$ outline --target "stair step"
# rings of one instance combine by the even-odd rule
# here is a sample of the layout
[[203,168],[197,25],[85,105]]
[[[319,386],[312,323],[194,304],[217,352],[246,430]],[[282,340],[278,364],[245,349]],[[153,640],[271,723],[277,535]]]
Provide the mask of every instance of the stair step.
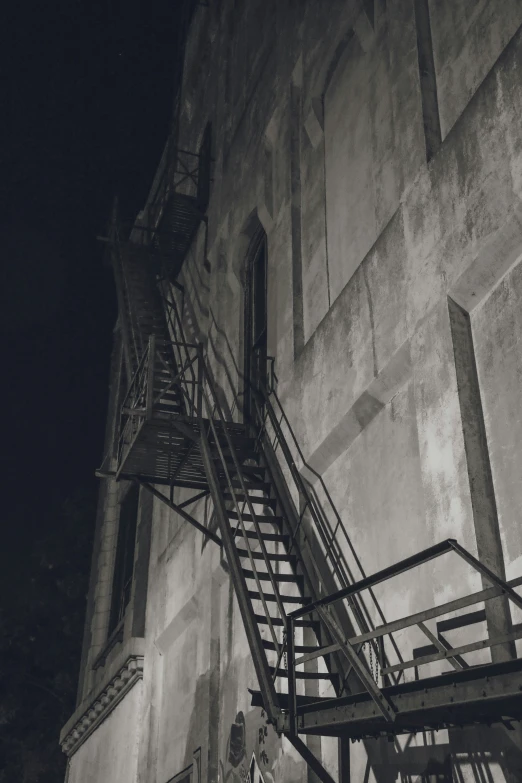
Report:
[[[297,583],[301,582],[303,579],[303,577],[292,574],[280,574],[274,573],[273,577],[276,582]],[[246,579],[255,579],[254,571],[248,569],[242,568],[243,573]],[[257,572],[257,578],[262,581],[270,581],[270,577],[268,573],[264,572]]]
[[[307,645],[294,645],[294,650],[296,653],[300,653],[304,654],[318,650],[317,646]],[[274,642],[266,639],[262,639],[262,644],[265,650],[277,651]]]
[[[279,542],[286,546],[288,546],[290,538],[289,536],[281,534],[266,533],[262,532],[262,539],[265,541],[274,541]],[[240,530],[235,532],[235,536],[243,536],[243,538],[246,533],[247,538],[258,540],[258,537],[256,531],[245,531],[245,534]]]
[[[256,439],[243,435],[236,434],[232,432],[227,432],[228,435],[233,447],[238,450],[247,449],[253,450],[256,445]],[[223,446],[228,446],[228,439],[224,432],[217,430],[218,443]],[[211,431],[209,437],[211,444],[215,444],[215,437],[213,432]]]
[[[308,672],[296,670],[295,673],[295,677],[298,679],[311,680],[330,680],[338,675],[331,675],[330,673]],[[277,677],[288,677],[288,672],[286,669],[278,668],[277,671]],[[276,672],[275,667],[269,666],[269,669],[273,675]]]
[[[258,523],[265,523],[272,524],[280,526],[283,520],[283,518],[279,516],[256,514],[255,518]],[[232,520],[238,520],[238,514],[236,510],[232,509],[227,509],[227,516]],[[251,514],[247,513],[242,513],[242,517],[243,521],[249,522],[253,522],[253,518]]]
[[[267,482],[252,480],[250,479],[243,482],[247,490],[253,490],[269,492],[271,488],[271,484]],[[240,480],[236,478],[232,478],[231,483],[234,488],[242,489],[242,485]]]
[[[256,522],[266,522],[271,523],[274,525],[279,525],[283,522],[283,517],[277,517],[270,514],[256,514]],[[227,516],[231,519],[238,519],[237,511],[230,507],[227,511]],[[253,522],[252,514],[244,513],[246,514],[241,514],[244,522]]]
[[[259,497],[248,495],[248,500],[253,504],[268,506],[274,508],[277,506],[277,500],[273,498]],[[244,494],[238,494],[234,493],[235,501],[242,502],[246,502],[247,498]],[[232,493],[226,489],[223,494],[226,496],[226,500],[230,501],[232,497]]]
[[[290,564],[295,564],[297,559],[295,556],[284,553],[280,554],[276,554],[268,553],[268,559],[272,561],[279,561],[286,562]],[[253,558],[257,560],[265,560],[263,553],[257,551],[251,553]],[[249,557],[249,553],[246,549],[238,548],[237,550],[239,557]]]
[[[303,620],[299,619],[294,621],[295,627],[305,627],[314,629],[317,633],[319,630],[319,622],[312,620]],[[268,625],[268,621],[266,617],[262,615],[255,614],[254,617],[257,623],[260,624]],[[271,621],[273,626],[283,626],[284,624],[282,618],[275,618],[271,617]]]
[[159,385],[154,387],[153,392],[155,396],[161,394],[163,398],[170,398],[179,400],[182,396],[179,390],[174,387],[166,388],[166,385]]
[[[247,459],[257,459],[258,454],[252,449],[235,449],[235,455],[240,464]],[[228,468],[235,466],[233,460],[230,450],[225,446],[221,446],[222,453]],[[217,462],[218,469],[221,462],[221,456],[214,444],[210,449],[210,453],[213,460]]]
[[266,470],[263,466],[255,465],[241,465],[241,469],[244,474],[252,474],[256,476],[260,473],[265,474]]
[[[283,603],[297,603],[303,605],[311,602],[311,599],[306,597],[296,596],[280,595],[279,597]],[[260,593],[256,591],[248,591],[249,597],[254,600],[261,600]],[[262,594],[265,601],[271,601],[275,602],[276,598],[274,594],[270,593],[263,593]]]

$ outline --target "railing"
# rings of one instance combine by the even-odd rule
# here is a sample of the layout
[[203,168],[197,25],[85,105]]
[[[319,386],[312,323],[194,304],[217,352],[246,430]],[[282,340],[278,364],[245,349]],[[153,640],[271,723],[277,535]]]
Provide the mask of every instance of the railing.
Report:
[[[366,575],[343,522],[321,475],[308,465],[292,427],[276,391],[277,381],[273,357],[267,357],[267,371],[265,384],[258,383],[253,391],[254,401],[254,420],[260,439],[266,437],[275,453],[281,452],[280,464],[284,466],[293,483],[296,496],[300,505],[298,523],[291,540],[290,553],[297,541],[305,542],[320,588],[325,589],[325,577],[333,577],[326,588],[327,592],[352,585],[357,578],[349,564],[345,552],[349,552],[362,579]],[[353,617],[359,630],[366,633],[375,626],[365,600],[354,594],[350,602]],[[371,639],[360,655],[366,655],[370,664],[374,660],[384,667],[383,651],[375,640]],[[377,616],[385,623],[385,618],[374,592],[370,587],[368,594]],[[303,476],[303,468],[313,475],[322,494],[322,503],[316,488]],[[400,660],[399,649],[391,635],[391,644]],[[321,555],[316,551],[319,546]]]
[[183,342],[173,339],[166,342],[151,335],[121,407],[118,446],[118,467],[116,475],[120,475],[127,456],[132,449],[145,422],[154,418],[182,417],[186,416],[197,418],[201,411],[201,349],[197,344]]
[[127,391],[121,407],[117,453],[117,477],[127,456],[140,432],[142,425],[145,420],[148,402],[149,356],[151,348],[150,342],[143,355]]
[[143,338],[138,323],[138,313],[136,312],[134,299],[129,289],[129,282],[123,256],[123,243],[120,236],[121,224],[114,222],[112,229],[112,259],[115,278],[119,312],[122,316],[122,327],[124,334],[124,345],[126,353],[126,362],[130,373],[135,368],[146,346],[143,343]]
[[186,339],[180,315],[179,303],[175,301],[175,293],[162,281],[162,288],[169,336],[175,366],[183,369],[179,379],[179,387],[182,397],[182,402],[186,415],[197,418],[201,415],[202,395],[202,385],[200,381],[202,369],[202,348],[200,344],[190,343]]
[[[276,392],[276,379],[273,359],[268,357],[269,366],[268,381],[265,389],[258,388],[254,396],[254,430],[260,442],[269,437],[273,449],[280,452],[301,503],[298,522],[291,539],[289,555],[304,531],[305,514],[312,530],[313,542],[308,531],[308,551],[320,585],[325,577],[314,553],[315,545],[319,541],[323,562],[331,567],[333,579],[326,588],[327,592],[353,584],[357,580],[347,562],[340,539],[351,554],[360,574],[365,575],[344,525],[321,476],[314,472],[330,511],[330,516],[326,513],[314,487],[301,474],[297,465],[306,466],[303,454]],[[220,468],[237,516],[237,525],[233,535],[239,534],[243,539],[277,656],[273,680],[286,649],[286,637],[287,617],[261,533],[254,506],[249,497],[240,463],[227,427],[232,422],[224,415],[211,374],[202,359],[200,369],[202,381],[198,408],[207,421],[207,436],[211,436],[217,447]],[[178,303],[172,290],[165,286],[163,295],[167,306],[169,329],[176,351],[176,360],[179,365],[187,359],[185,337]],[[278,639],[263,593],[258,564],[265,567],[273,588],[277,617],[283,625],[283,639]],[[355,594],[350,600],[350,607],[358,632],[367,633],[375,626],[363,599]],[[382,668],[386,666],[386,659],[379,641],[369,636],[367,648],[359,653],[377,661]],[[261,561],[253,557],[251,542],[245,524],[245,513],[252,519],[255,533],[254,545],[259,548],[263,556]],[[370,587],[369,596],[381,621],[385,619],[374,593]],[[238,502],[232,481],[238,482],[245,500]],[[401,661],[400,652],[392,634],[389,636],[397,658]],[[219,438],[225,442],[231,464],[226,461]],[[287,436],[282,432],[286,428]]]
[[[454,540],[449,539],[384,569],[349,586],[289,614],[287,620],[287,635],[289,679],[289,721],[290,731],[295,733],[297,728],[296,667],[316,658],[335,652],[341,652],[345,656],[384,717],[390,724],[394,721],[397,708],[374,680],[369,667],[359,658],[363,644],[380,641],[381,654],[384,659],[384,642],[395,633],[414,627],[418,628],[437,650],[433,653],[382,667],[381,674],[384,686],[388,675],[440,661],[447,660],[457,671],[471,666],[463,659],[464,655],[496,646],[509,644],[522,637],[522,626],[517,626],[506,633],[453,647],[439,634],[433,633],[426,625],[427,621],[503,596],[513,602],[518,608],[522,608],[522,598],[513,588],[522,584],[522,577],[507,583],[498,577]],[[333,606],[343,601],[350,602],[362,592],[401,574],[448,553],[456,553],[477,572],[492,583],[491,587],[379,626],[370,631],[347,638],[337,623],[332,610]],[[295,620],[315,612],[328,628],[335,641],[332,645],[298,657],[294,653]],[[459,625],[456,618],[452,618],[453,627],[469,625],[465,616]]]
[[[277,697],[274,685],[275,675],[271,675],[256,621],[252,616],[245,579],[235,542],[238,534],[242,537],[249,563],[256,585],[274,647],[277,653],[278,662],[275,668],[276,673],[283,651],[284,644],[278,639],[272,616],[266,600],[261,578],[268,576],[272,587],[276,611],[284,629],[286,629],[286,615],[273,568],[262,533],[254,503],[251,498],[240,460],[229,429],[232,423],[224,414],[213,378],[207,364],[201,361],[201,400],[200,425],[203,457],[214,503],[215,511],[221,518],[222,537],[237,588],[236,593],[249,640],[255,668],[269,719],[275,723],[279,714]],[[233,532],[226,517],[227,505],[236,512],[237,524]],[[261,561],[253,556],[256,549],[263,555]],[[210,457],[210,443],[217,453]],[[229,497],[224,498],[223,489],[228,490]],[[247,530],[247,524],[253,524],[253,530]],[[264,566],[264,572],[258,568],[261,562]]]
[[210,178],[210,149],[204,146],[199,153],[177,148],[170,144],[168,148],[164,167],[151,202],[148,207],[148,222],[151,227],[157,228],[166,204],[173,193],[192,199],[197,209],[204,209],[208,200],[208,194]]

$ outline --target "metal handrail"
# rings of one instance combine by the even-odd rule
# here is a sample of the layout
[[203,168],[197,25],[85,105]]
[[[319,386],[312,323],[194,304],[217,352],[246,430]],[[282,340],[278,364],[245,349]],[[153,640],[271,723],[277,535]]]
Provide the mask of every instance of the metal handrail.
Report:
[[[289,613],[288,634],[293,634],[295,620],[316,611],[327,623],[331,617],[329,610],[338,601],[352,598],[363,591],[413,569],[445,554],[455,553],[483,577],[492,582],[493,586],[477,592],[384,624],[370,631],[347,638],[338,637],[335,643],[298,657],[292,654],[288,667],[293,673],[290,683],[295,683],[295,667],[327,654],[340,651],[353,658],[356,646],[375,640],[391,637],[392,632],[417,626],[431,642],[437,652],[383,667],[380,672],[383,677],[412,668],[443,660],[449,661],[455,669],[460,670],[469,666],[462,655],[502,644],[511,643],[522,637],[522,624],[506,633],[454,647],[430,631],[424,623],[428,620],[505,595],[521,610],[522,598],[513,588],[522,584],[522,577],[507,582],[499,577],[464,548],[455,539],[447,539],[398,562],[327,596]],[[376,684],[368,680],[368,672],[359,670],[363,684],[381,709],[386,698]],[[290,708],[293,712],[290,723],[295,726],[296,710],[295,692],[289,695]],[[289,650],[293,650],[293,639],[289,637]]]
[[120,419],[117,452],[117,458],[118,466],[122,465],[125,455],[131,448],[147,415],[147,384],[150,354],[150,343],[144,351],[137,368],[133,376],[120,410]]
[[[349,548],[351,554],[363,578],[366,576],[365,572],[334,502],[323,478],[317,471],[308,464],[275,388],[273,381],[266,400],[270,405],[270,398],[274,399],[280,412],[282,419],[287,427],[301,463],[319,482],[336,521],[335,529],[328,529],[328,536],[330,540],[326,552],[333,551],[336,541],[336,535],[340,531]],[[314,488],[310,483],[295,466],[301,484],[306,484],[308,490],[305,494],[316,494]],[[378,601],[373,591],[368,591],[381,620],[385,623],[385,618]],[[335,569],[341,571],[343,563],[342,554],[338,545],[337,557],[332,561]],[[345,562],[346,573],[341,576],[346,586],[355,580],[351,571]],[[319,512],[320,504],[315,498],[309,502]],[[321,514],[323,525],[328,525],[327,515]],[[368,623],[372,624],[368,611],[364,608]],[[277,383],[277,377],[272,365],[272,376]]]
[[227,423],[218,398],[213,380],[204,362],[203,364],[203,378],[208,386],[212,400],[210,400],[204,388],[203,391],[203,398],[209,422],[215,438],[218,451],[229,489],[241,525],[241,529],[251,565],[273,639],[276,651],[280,651],[280,644],[276,636],[271,620],[269,611],[265,601],[257,567],[252,554],[249,541],[244,524],[243,513],[233,488],[229,471],[219,441],[214,422],[215,413],[222,425],[225,437],[234,465],[234,471],[238,478],[254,527],[273,590],[281,620],[286,628],[286,614],[280,596],[276,580],[252,501],[251,501],[234,445],[227,428]]
[[[167,317],[167,327],[172,338],[171,343],[174,355],[175,362],[177,366],[185,366],[190,359],[190,348],[197,348],[197,345],[188,342],[186,339],[179,311],[175,300],[170,298],[168,293],[164,293],[163,298],[167,305],[166,309]],[[190,379],[184,376],[183,381],[180,387],[184,398],[189,407],[190,415],[198,415],[197,404],[197,385],[199,381],[198,376],[194,370],[193,362],[189,362]]]
[[[305,500],[297,529],[293,532],[291,549],[294,545],[304,517],[305,510],[309,509],[314,525],[326,552],[337,546],[338,554],[331,562],[338,580],[344,587],[352,584],[355,580],[351,571],[343,560],[342,552],[328,521],[327,517],[322,511],[313,489],[300,472],[282,431],[280,421],[271,402],[271,398],[275,399],[280,410],[281,418],[286,423],[302,464],[306,465],[303,454],[280,401],[275,390],[277,379],[274,368],[274,361],[272,357],[266,357],[271,362],[270,383],[268,387],[260,385],[253,392],[258,423],[266,431],[266,418],[269,419],[274,432],[274,450],[279,447],[299,494]],[[364,632],[374,626],[364,601],[359,597],[354,597],[349,604],[360,630]],[[348,535],[321,476],[316,473],[338,521],[334,532],[342,530],[360,568],[363,572]],[[371,596],[384,623],[386,621],[374,593],[370,591]],[[375,643],[370,642],[377,660],[382,652]],[[400,650],[392,637],[392,645],[400,660]]]
[[[198,386],[200,397],[196,406],[202,423],[203,407],[207,414],[207,421],[214,438],[221,465],[236,512],[251,566],[272,637],[277,651],[281,649],[270,617],[270,613],[265,600],[257,566],[252,554],[250,543],[244,523],[244,507],[246,502],[252,521],[274,593],[278,610],[282,621],[286,626],[286,614],[279,593],[273,570],[253,505],[250,499],[234,444],[227,427],[228,423],[221,406],[213,379],[200,352],[198,379]],[[168,305],[168,318],[171,334],[176,338],[174,342],[188,354],[187,343],[181,318],[176,302],[168,297],[164,297]],[[245,500],[241,508],[236,496],[227,463],[223,453],[215,423],[216,418],[220,423],[234,466],[234,472],[239,481]]]

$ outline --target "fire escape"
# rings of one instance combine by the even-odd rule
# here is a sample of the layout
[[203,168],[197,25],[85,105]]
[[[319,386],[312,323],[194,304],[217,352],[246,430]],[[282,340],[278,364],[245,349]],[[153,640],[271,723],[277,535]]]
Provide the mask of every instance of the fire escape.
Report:
[[[522,718],[522,663],[514,642],[522,636],[522,623],[494,636],[490,622],[500,602],[510,602],[522,610],[522,599],[514,588],[522,584],[521,578],[505,583],[455,541],[450,539],[366,577],[341,519],[320,476],[311,484],[303,476],[304,459],[277,394],[273,362],[265,380],[254,382],[254,403],[248,422],[236,423],[225,409],[201,346],[185,339],[181,296],[175,279],[200,223],[209,185],[203,185],[200,152],[180,186],[166,187],[145,231],[135,230],[125,242],[113,230],[112,251],[129,382],[120,417],[115,478],[135,481],[162,500],[224,550],[249,643],[260,689],[252,693],[252,704],[263,707],[272,725],[293,743],[321,780],[331,783],[331,777],[302,740],[306,734],[361,739],[435,729],[518,720]],[[406,573],[440,557],[454,557],[456,564],[480,573],[483,589],[387,623],[376,598],[375,587]],[[207,529],[190,512],[191,503],[210,495],[219,533]],[[174,486],[194,491],[182,504],[174,502]],[[466,643],[451,643],[452,632],[466,628]],[[412,648],[414,633],[424,638],[424,646]],[[348,557],[358,567],[358,576],[348,565]],[[170,488],[170,493],[159,492],[158,485]],[[182,187],[190,181],[194,192]],[[496,650],[489,662],[483,657]],[[179,153],[174,168],[181,168]]]

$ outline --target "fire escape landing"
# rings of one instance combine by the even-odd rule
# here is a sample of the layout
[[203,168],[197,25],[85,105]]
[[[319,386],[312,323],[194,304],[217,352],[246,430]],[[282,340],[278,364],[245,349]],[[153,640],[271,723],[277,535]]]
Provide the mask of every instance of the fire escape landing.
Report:
[[198,153],[178,148],[171,143],[167,146],[165,164],[153,198],[148,210],[147,223],[151,231],[146,241],[162,259],[161,268],[158,273],[167,273],[171,280],[176,280],[201,222],[206,220],[205,215],[208,204],[210,189],[211,143],[210,126],[207,126],[200,149]]

